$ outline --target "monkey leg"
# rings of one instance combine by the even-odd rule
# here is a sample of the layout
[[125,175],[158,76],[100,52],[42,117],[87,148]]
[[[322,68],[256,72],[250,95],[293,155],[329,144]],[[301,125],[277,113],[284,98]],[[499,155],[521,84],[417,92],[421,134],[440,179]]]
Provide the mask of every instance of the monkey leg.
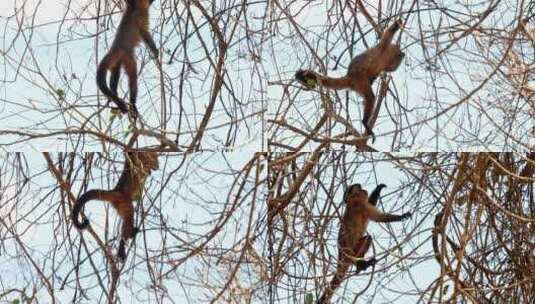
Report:
[[121,237],[124,239],[128,239],[133,238],[134,234],[134,210],[132,202],[123,202],[119,207],[117,210],[123,222],[122,225],[122,230]]
[[134,224],[134,210],[132,202],[121,201],[121,202],[117,204],[116,208],[123,222],[122,225],[121,238],[117,255],[123,262],[126,258],[125,245],[127,240],[133,238],[135,233]]
[[367,251],[368,251],[372,241],[372,237],[369,235],[365,235],[367,236],[362,237],[355,245],[353,248],[353,253],[354,251],[355,257],[359,259],[354,263],[357,269],[355,270],[358,272],[365,270],[376,263],[376,259],[374,258],[373,258],[369,260],[364,260],[363,258]]
[[123,64],[124,64],[125,71],[128,77],[129,81],[130,100],[132,107],[132,111],[135,118],[138,113],[136,104],[137,98],[137,92],[138,88],[137,83],[137,64],[134,57],[133,53],[129,53],[124,56]]
[[368,82],[365,82],[363,87],[359,88],[358,92],[364,97],[363,108],[363,118],[362,122],[366,130],[366,133],[372,137],[372,142],[376,141],[375,140],[375,136],[370,126],[370,121],[373,113],[375,101],[375,97],[372,89]]
[[117,63],[111,70],[110,68],[111,73],[110,82],[110,88],[113,93],[118,96],[118,92],[117,91],[120,75],[120,70],[122,62]]
[[112,71],[112,78],[113,76],[113,72],[116,67],[120,65],[121,60],[125,54],[124,51],[117,49],[112,49],[102,60],[99,65],[97,69],[97,84],[99,88],[106,97],[110,100],[117,104],[117,105],[122,112],[127,112],[127,107],[123,100],[118,97],[116,93],[109,89],[107,83],[107,72],[108,70]]

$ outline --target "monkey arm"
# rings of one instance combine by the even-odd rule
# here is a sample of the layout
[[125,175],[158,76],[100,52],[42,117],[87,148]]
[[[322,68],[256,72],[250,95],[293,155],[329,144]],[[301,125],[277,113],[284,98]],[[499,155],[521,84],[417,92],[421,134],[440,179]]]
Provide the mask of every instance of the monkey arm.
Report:
[[405,213],[401,215],[392,214],[388,213],[384,213],[380,211],[372,205],[370,204],[366,204],[366,213],[367,213],[370,220],[377,222],[386,222],[384,223],[391,222],[402,221],[412,216],[413,215],[409,212]]
[[378,200],[380,196],[380,192],[383,191],[381,190],[387,186],[384,184],[379,184],[372,192],[370,196],[369,197],[368,202],[374,206],[376,206]]
[[151,32],[149,32],[145,30],[141,30],[141,36],[146,45],[147,45],[155,58],[157,59],[159,55],[159,51],[150,33]]
[[385,49],[391,42],[393,38],[393,36],[401,26],[402,22],[401,19],[399,19],[391,25],[383,34],[379,43],[378,46],[379,49]]

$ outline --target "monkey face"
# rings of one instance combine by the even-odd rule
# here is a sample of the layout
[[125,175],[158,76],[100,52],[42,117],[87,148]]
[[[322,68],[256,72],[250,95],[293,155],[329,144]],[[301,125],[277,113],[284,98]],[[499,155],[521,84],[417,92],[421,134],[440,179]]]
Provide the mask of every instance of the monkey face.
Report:
[[366,190],[362,188],[360,184],[354,184],[350,186],[349,186],[344,194],[344,199],[343,197],[344,202],[348,204],[353,203],[357,203],[362,202],[367,200],[368,196],[368,194]]
[[390,49],[389,48],[390,56],[390,61],[388,65],[386,66],[385,71],[391,72],[396,70],[399,66],[401,62],[405,55],[400,49],[399,45],[392,45]]

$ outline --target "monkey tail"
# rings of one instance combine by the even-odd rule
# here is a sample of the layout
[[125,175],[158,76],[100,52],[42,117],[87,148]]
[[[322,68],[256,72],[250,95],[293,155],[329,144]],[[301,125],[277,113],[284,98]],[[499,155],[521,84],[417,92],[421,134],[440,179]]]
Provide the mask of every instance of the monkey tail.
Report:
[[72,213],[71,214],[71,218],[75,227],[79,229],[86,229],[89,224],[89,220],[85,217],[81,223],[79,220],[79,214],[84,206],[88,201],[97,199],[100,200],[105,200],[109,201],[109,194],[111,191],[96,189],[94,190],[90,190],[84,193],[76,202],[73,207]]
[[330,303],[330,301],[334,292],[341,284],[343,280],[350,265],[346,260],[346,262],[340,261],[337,266],[336,272],[334,276],[329,285],[324,292],[317,302],[317,304],[326,304]]
[[108,87],[106,81],[107,72],[109,68],[112,64],[113,59],[114,61],[113,55],[107,54],[98,65],[96,79],[97,85],[100,90],[106,97],[114,102],[119,108],[125,114],[128,110],[124,101],[111,91]]

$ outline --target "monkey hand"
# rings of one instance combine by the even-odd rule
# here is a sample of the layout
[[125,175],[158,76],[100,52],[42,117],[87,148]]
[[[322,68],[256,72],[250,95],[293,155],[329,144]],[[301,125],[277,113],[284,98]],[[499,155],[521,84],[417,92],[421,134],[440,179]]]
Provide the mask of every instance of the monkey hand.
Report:
[[393,32],[395,32],[401,28],[402,28],[403,24],[403,22],[401,18],[397,20],[396,20],[393,26],[392,27]]
[[404,220],[412,217],[412,213],[411,212],[407,212],[402,214],[402,219]]
[[375,265],[377,262],[378,261],[374,258],[372,258],[368,260],[358,260],[355,264],[356,268],[356,272],[358,273],[362,271],[364,271],[368,268]]
[[374,258],[372,258],[368,260],[367,265],[368,263],[367,267],[374,266],[377,262],[378,261]]

